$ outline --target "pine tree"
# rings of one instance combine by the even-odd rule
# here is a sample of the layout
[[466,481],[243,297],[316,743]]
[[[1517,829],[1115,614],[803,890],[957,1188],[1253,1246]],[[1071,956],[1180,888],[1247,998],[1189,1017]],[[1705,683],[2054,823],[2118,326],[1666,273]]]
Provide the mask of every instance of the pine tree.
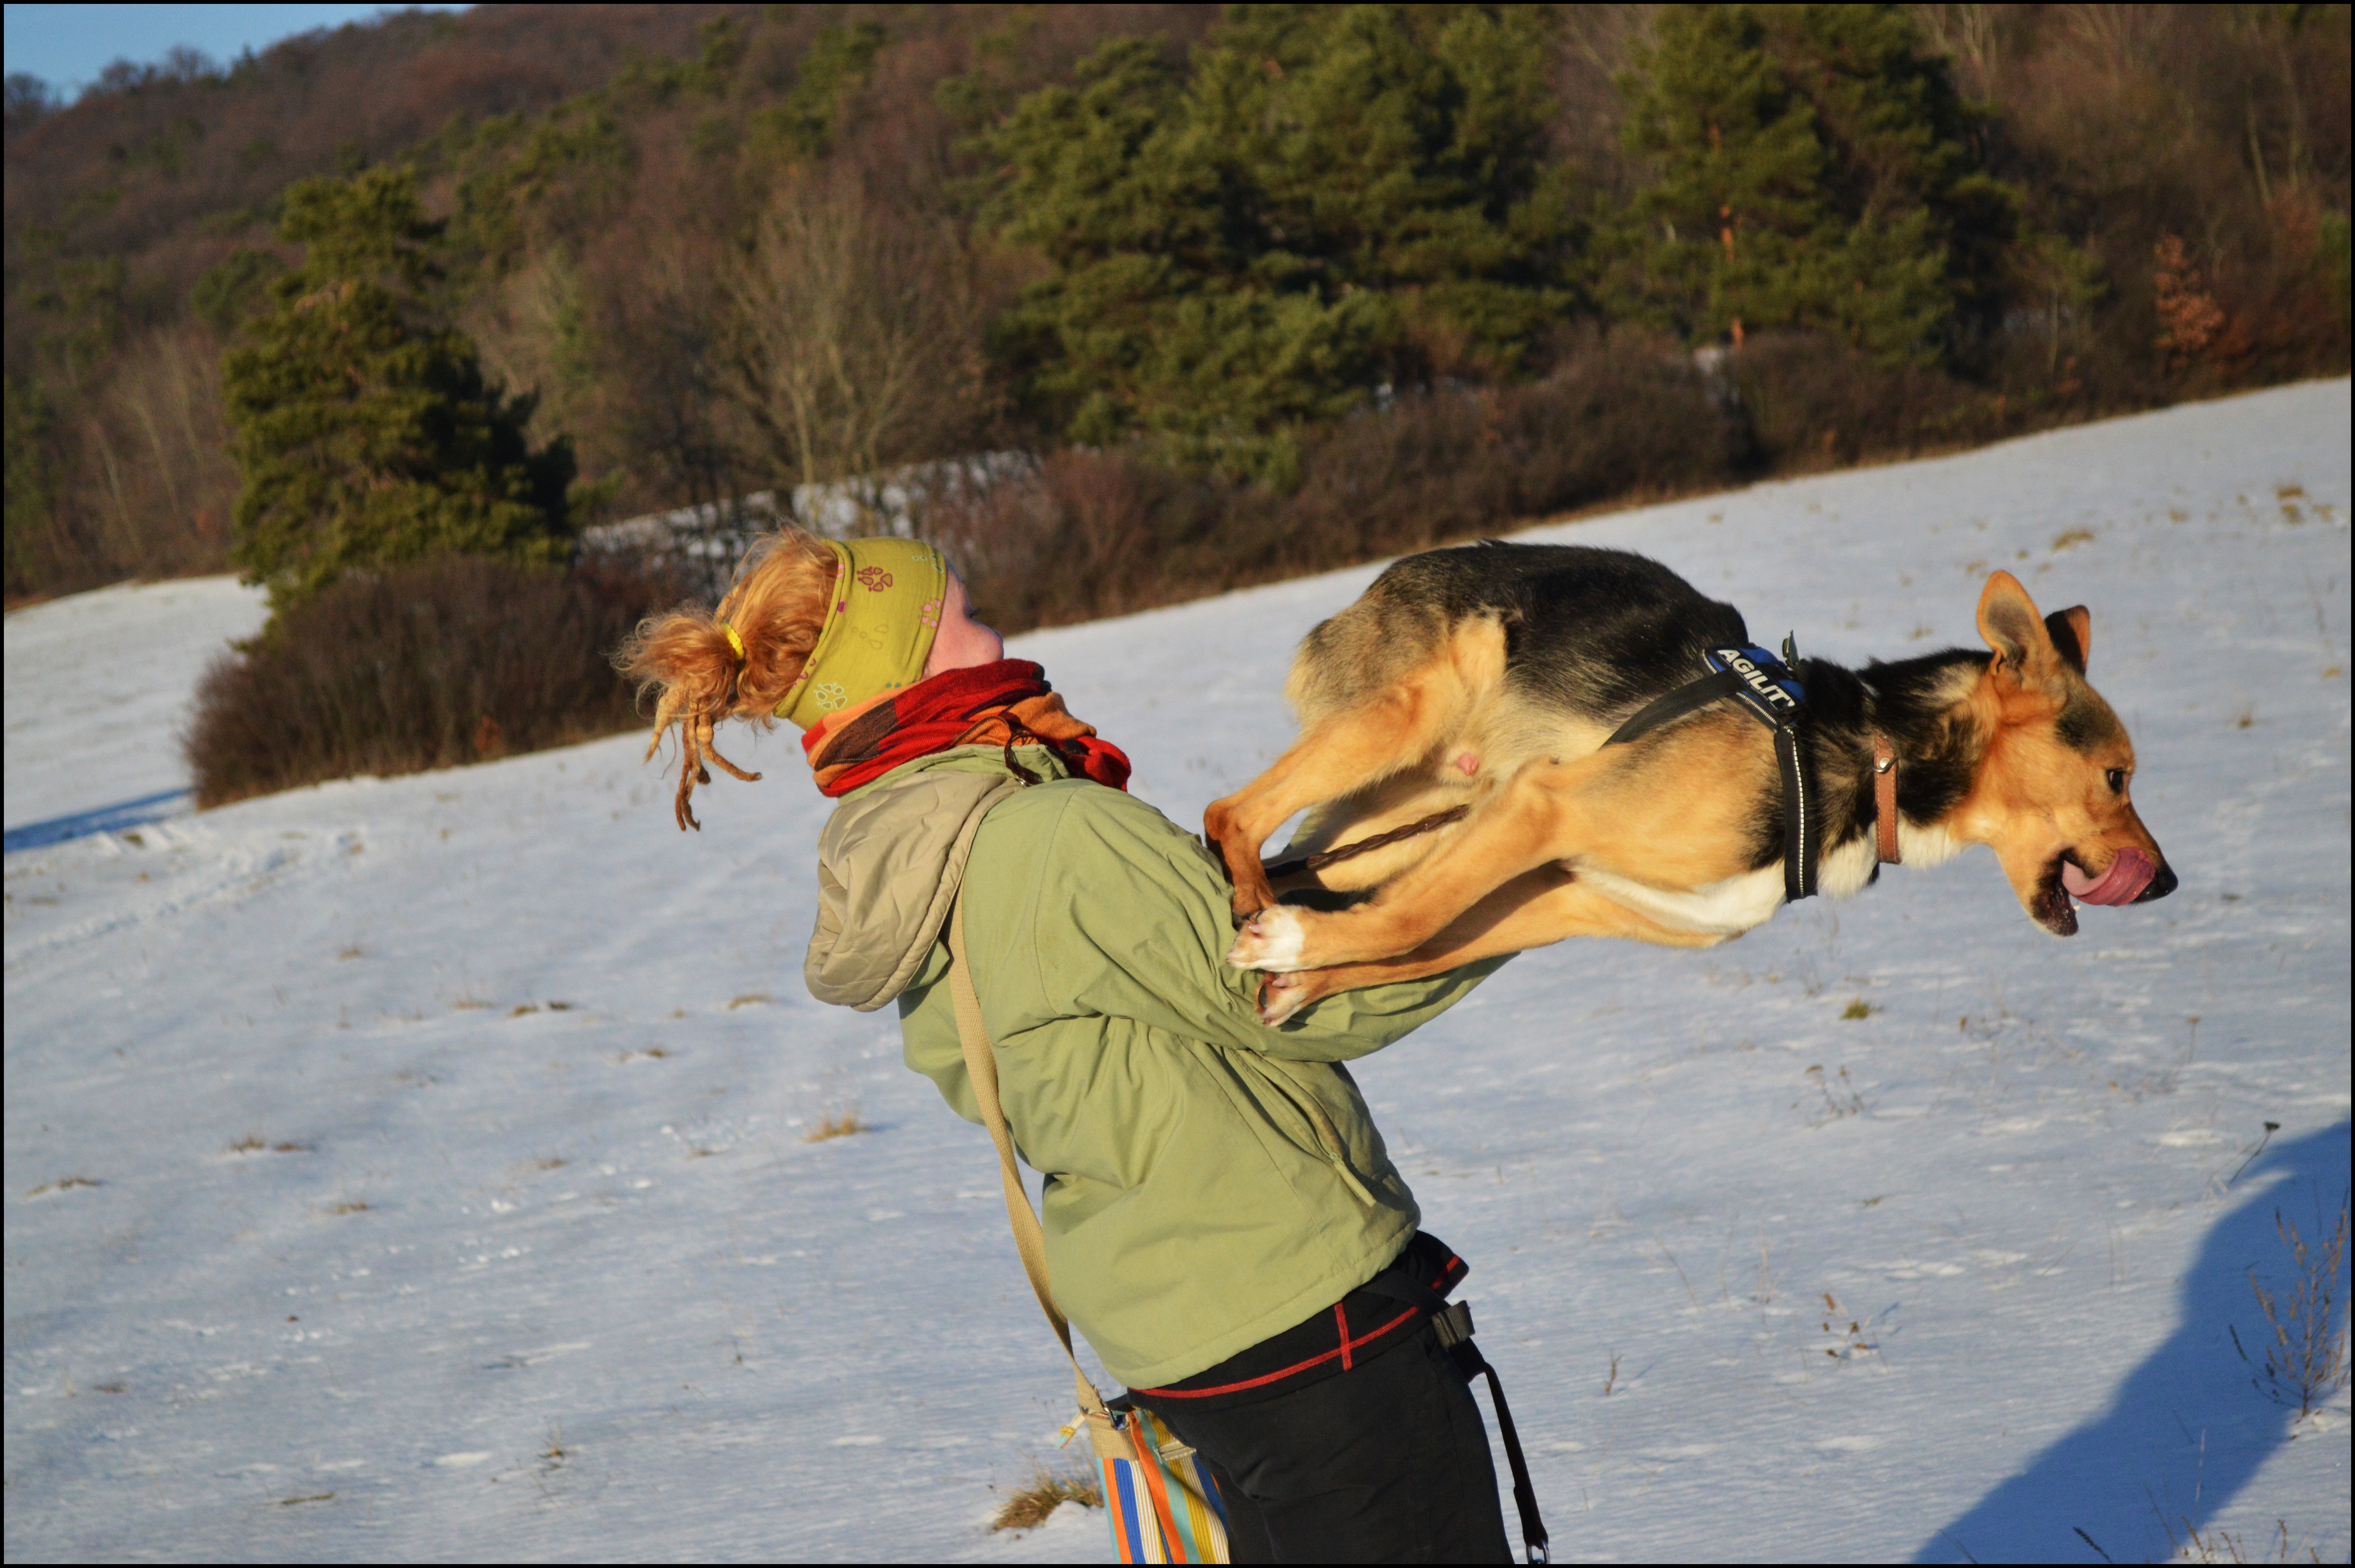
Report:
[[287,191],[280,238],[308,248],[304,264],[270,286],[276,308],[247,323],[245,343],[224,356],[225,390],[243,485],[235,508],[231,560],[282,609],[353,569],[446,554],[493,555],[527,563],[561,563],[570,551],[567,495],[575,463],[563,438],[534,451],[524,435],[534,400],[509,397],[484,375],[474,344],[461,331],[435,320],[425,297],[439,225],[426,220],[406,172],[376,168],[348,179],[306,179]]
[[1147,40],[1115,41],[1082,64],[1076,87],[1046,89],[1024,98],[987,142],[1008,173],[996,204],[1002,233],[1040,249],[1052,270],[1003,325],[1000,357],[1072,439],[1097,444],[1142,430],[1185,456],[1281,478],[1298,427],[1341,417],[1384,382],[1409,383],[1444,373],[1511,374],[1540,328],[1570,308],[1561,261],[1572,237],[1558,178],[1542,162],[1550,15],[1523,8],[1240,6],[1186,66]]
[[1193,96],[1199,130],[1209,147],[1238,148],[1250,165],[1257,226],[1266,250],[1293,254],[1349,291],[1374,290],[1390,312],[1383,370],[1418,380],[1437,355],[1447,370],[1508,371],[1522,362],[1537,334],[1572,303],[1561,273],[1572,233],[1560,169],[1545,163],[1552,14],[1543,7],[1241,7],[1198,68]]
[[1668,6],[1621,88],[1629,100],[1625,138],[1630,152],[1655,160],[1658,176],[1630,203],[1608,281],[1618,313],[1651,319],[1689,339],[1729,337],[1738,347],[1748,331],[1794,323],[1819,315],[1831,288],[1827,270],[1837,241],[1827,196],[1825,158],[1809,102],[1792,91],[1765,49],[1764,28],[1747,6]]
[[1979,117],[1962,101],[1945,58],[1935,53],[1911,12],[1900,6],[1816,5],[1772,7],[1767,12],[1774,44],[1794,88],[1809,98],[1825,147],[1832,203],[1847,229],[1842,292],[1830,302],[1832,319],[1851,340],[1888,357],[1935,358],[1955,352],[1964,339],[1995,325],[2007,253],[2020,237],[2019,192],[1983,171],[1974,146]]
[[1970,143],[1976,122],[1911,16],[1890,5],[1668,6],[1621,87],[1628,101],[1627,147],[1653,162],[1657,178],[1632,200],[1616,236],[1608,289],[1614,306],[1696,339],[1741,341],[1747,332],[1783,325],[1829,331],[1888,361],[1938,362],[1994,323],[2007,257],[2019,238],[2017,192],[1983,172]]

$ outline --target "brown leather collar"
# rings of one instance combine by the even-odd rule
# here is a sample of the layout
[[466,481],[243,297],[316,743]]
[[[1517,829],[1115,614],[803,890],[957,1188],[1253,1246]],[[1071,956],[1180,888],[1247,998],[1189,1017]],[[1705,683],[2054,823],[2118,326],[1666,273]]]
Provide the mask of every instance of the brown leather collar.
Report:
[[1881,863],[1902,863],[1899,842],[1895,769],[1898,756],[1887,737],[1877,729],[1872,734],[1876,820],[1875,835],[1878,858]]

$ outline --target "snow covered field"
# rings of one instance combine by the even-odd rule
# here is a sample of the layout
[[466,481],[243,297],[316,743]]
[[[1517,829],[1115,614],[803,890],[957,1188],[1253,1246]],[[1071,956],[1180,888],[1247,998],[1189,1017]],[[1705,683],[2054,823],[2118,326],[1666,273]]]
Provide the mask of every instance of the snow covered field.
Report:
[[[11,615],[6,643],[5,1554],[14,1559],[1110,1559],[1100,1517],[1068,1507],[1029,1538],[986,1534],[983,1517],[1050,1447],[1069,1389],[1011,1253],[986,1140],[899,1064],[896,1022],[818,1006],[800,986],[821,800],[784,732],[730,752],[770,779],[700,791],[701,835],[672,827],[668,783],[630,736],[450,773],[338,784],[18,849],[18,831],[179,788],[170,735],[208,648],[258,619],[249,596],[219,582],[112,590]],[[2083,1560],[2164,1558],[2189,1523],[2344,1561],[2350,1549],[2348,1395],[2301,1422],[2250,1387],[2264,1328],[2247,1277],[2286,1282],[2274,1212],[2327,1231],[2350,1179],[2350,387],[2342,379],[2061,432],[1949,459],[1774,484],[1525,535],[1640,548],[1745,610],[1754,639],[1854,660],[1966,641],[1986,572],[2009,567],[2045,608],[2092,606],[2092,674],[2134,733],[2138,806],[2183,881],[2163,904],[2087,911],[2073,943],[2033,929],[1986,853],[1795,911],[1714,953],[1574,943],[1518,959],[1452,1014],[1358,1071],[1432,1229],[1467,1256],[1483,1344],[1506,1378],[1561,1558]],[[1188,825],[1289,739],[1279,692],[1293,641],[1371,578],[1368,567],[1017,641],[1137,764],[1136,791]],[[805,1128],[855,1105],[875,1131],[805,1144]]]
[[11,852],[107,828],[130,828],[193,810],[179,747],[191,691],[206,664],[232,641],[258,631],[268,613],[261,592],[218,577],[103,589],[11,614],[5,619],[6,717],[5,776],[6,849]]

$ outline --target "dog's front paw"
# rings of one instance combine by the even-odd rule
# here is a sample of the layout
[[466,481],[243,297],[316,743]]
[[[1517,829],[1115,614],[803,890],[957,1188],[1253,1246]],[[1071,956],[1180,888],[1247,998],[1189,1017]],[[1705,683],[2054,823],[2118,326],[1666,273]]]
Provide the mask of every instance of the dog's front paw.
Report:
[[1316,999],[1309,974],[1303,972],[1272,974],[1263,980],[1259,992],[1258,1012],[1263,1023],[1271,1027],[1280,1026]]
[[1277,973],[1290,972],[1306,967],[1299,961],[1305,944],[1305,935],[1301,911],[1277,904],[1263,909],[1245,921],[1225,959],[1231,967]]

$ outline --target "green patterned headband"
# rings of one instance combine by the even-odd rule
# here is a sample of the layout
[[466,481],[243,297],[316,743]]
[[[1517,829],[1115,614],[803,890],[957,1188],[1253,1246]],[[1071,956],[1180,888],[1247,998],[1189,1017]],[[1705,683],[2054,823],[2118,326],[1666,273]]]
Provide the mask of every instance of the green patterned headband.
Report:
[[921,681],[942,619],[948,573],[944,557],[928,544],[899,538],[863,538],[847,542],[827,541],[839,561],[833,594],[819,636],[802,674],[776,708],[775,714],[807,731],[833,713]]

